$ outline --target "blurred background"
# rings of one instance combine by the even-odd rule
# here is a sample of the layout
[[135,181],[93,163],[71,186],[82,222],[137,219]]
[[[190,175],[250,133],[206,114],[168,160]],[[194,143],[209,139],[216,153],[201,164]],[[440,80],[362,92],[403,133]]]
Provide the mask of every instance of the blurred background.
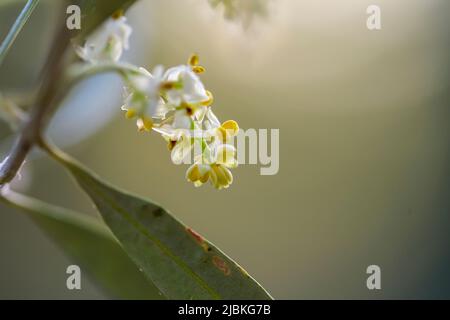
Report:
[[[191,52],[198,52],[207,71],[201,79],[216,97],[215,110],[220,119],[236,119],[242,128],[280,128],[280,172],[274,176],[261,176],[257,165],[243,165],[234,171],[235,183],[226,191],[217,191],[208,185],[197,189],[184,180],[186,167],[172,165],[164,140],[153,134],[137,134],[135,125],[121,116],[121,81],[112,75],[94,77],[79,85],[52,121],[49,134],[55,142],[113,184],[157,201],[217,245],[242,265],[277,299],[309,299],[450,298],[450,110],[450,2],[446,0],[267,0],[251,0],[232,16],[220,5],[214,8],[205,0],[141,0],[126,14],[134,29],[130,48],[122,60],[151,69],[158,64],[169,66],[184,63]],[[93,281],[83,278],[81,291],[66,290],[66,267],[73,262],[22,213],[0,204],[0,298],[33,298],[102,299],[107,297]],[[42,0],[0,69],[0,92],[12,95],[32,90],[50,44],[55,16],[59,8],[54,1]],[[95,215],[92,205],[60,167],[44,156],[35,153],[27,162],[15,184],[16,189],[51,202]],[[0,38],[4,37],[24,3],[7,1],[0,9]],[[372,4],[380,5],[382,12],[382,31],[369,31],[366,27],[366,8]],[[369,291],[366,286],[366,267],[373,264],[380,265],[382,274],[382,290]],[[0,152],[2,158],[10,145],[11,134],[2,122]]]

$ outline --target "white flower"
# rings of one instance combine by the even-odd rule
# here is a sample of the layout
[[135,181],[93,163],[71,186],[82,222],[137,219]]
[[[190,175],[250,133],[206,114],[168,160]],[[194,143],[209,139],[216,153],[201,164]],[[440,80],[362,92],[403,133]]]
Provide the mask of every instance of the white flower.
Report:
[[173,128],[171,125],[164,125],[158,128],[153,128],[153,130],[161,134],[168,144],[168,148],[171,152],[171,159],[173,163],[178,165],[182,163],[184,159],[191,155],[191,152],[194,146],[194,144],[190,130],[186,129]]
[[190,156],[191,156],[191,153],[193,146],[190,135],[183,131],[181,131],[179,135],[176,139],[177,140],[171,140],[171,144],[175,143],[171,151],[171,159],[174,164],[178,165],[182,163],[184,159],[185,159]]
[[180,129],[194,129],[193,127],[194,125],[192,117],[191,119],[191,114],[189,110],[183,109],[181,109],[176,111],[174,115],[174,119],[172,124],[173,128]]
[[180,106],[183,102],[190,105],[197,105],[209,100],[209,96],[203,84],[197,74],[193,72],[191,67],[186,65],[181,65],[167,70],[165,77],[165,81],[175,84],[173,89],[168,90],[167,93],[168,102],[176,106]]
[[146,111],[147,116],[154,118],[158,118],[163,119],[166,115],[171,109],[167,107],[164,101],[161,97],[161,87],[163,84],[164,69],[162,66],[158,66],[153,69],[152,75],[147,71],[148,76],[148,80],[143,89],[145,93],[148,100],[147,113]]
[[213,112],[212,109],[209,109],[206,114],[205,127],[209,130],[220,127],[221,124],[217,117]]
[[211,162],[208,162],[208,160],[202,159],[193,164],[186,172],[186,177],[188,181],[193,182],[196,187],[198,187],[209,181],[217,189],[229,188],[233,181],[233,177],[231,171],[228,169],[237,167],[236,150],[232,145],[223,144],[216,146],[212,153]]
[[149,122],[152,118],[163,119],[168,111],[168,109],[160,95],[160,90],[163,80],[163,75],[164,71],[162,66],[156,66],[152,74],[143,68],[140,68],[141,74],[137,75],[133,75],[129,77],[129,92],[122,107],[122,110],[127,111],[126,116],[128,118],[132,118],[136,117],[145,119]]
[[236,159],[236,149],[233,145],[227,144],[221,144],[216,147],[213,152],[213,156],[214,162],[215,164],[222,165],[228,168],[235,168],[239,165]]
[[198,66],[198,57],[194,54],[190,59],[189,65],[182,65],[168,69],[164,76],[164,82],[162,86],[163,89],[161,94],[165,99],[166,114],[171,111],[176,110],[174,115],[173,128],[196,129],[194,121],[201,123],[210,106],[213,102],[213,97],[211,93],[206,90],[197,73],[204,71],[204,67]]
[[201,186],[209,180],[211,176],[212,167],[208,164],[196,163],[193,165],[187,170],[186,175],[186,179],[191,182],[197,187]]
[[138,72],[126,71],[122,75],[128,87],[128,92],[122,109],[126,111],[126,118],[137,118],[137,124],[140,131],[148,131],[152,130],[160,134],[167,141],[168,147],[171,152],[171,159],[174,164],[190,163],[190,159],[194,159],[194,164],[186,171],[186,178],[196,186],[200,186],[209,181],[217,189],[229,188],[233,181],[233,176],[230,169],[237,167],[236,150],[230,143],[229,139],[238,133],[239,127],[235,120],[229,120],[221,123],[211,110],[213,96],[204,86],[197,74],[202,73],[205,69],[198,65],[198,55],[192,55],[187,64],[171,68],[164,73],[163,68],[159,66],[151,73],[141,67]]
[[84,46],[76,48],[77,53],[82,59],[91,63],[104,62],[117,62],[120,58],[124,50],[128,49],[129,45],[129,38],[132,32],[132,28],[126,23],[126,18],[123,16],[116,15],[106,21],[103,25],[90,36],[88,37]]

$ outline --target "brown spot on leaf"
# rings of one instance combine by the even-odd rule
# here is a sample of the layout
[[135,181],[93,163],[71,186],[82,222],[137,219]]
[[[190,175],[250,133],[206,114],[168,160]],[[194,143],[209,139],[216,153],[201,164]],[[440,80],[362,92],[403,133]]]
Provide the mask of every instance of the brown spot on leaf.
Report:
[[228,265],[222,258],[218,256],[214,256],[212,259],[213,264],[221,271],[225,274],[224,275],[228,276],[231,274],[231,270]]
[[204,242],[204,238],[202,236],[192,229],[188,227],[187,229],[186,227],[186,231],[199,243],[202,244]]
[[203,249],[207,252],[211,251],[211,249],[202,236],[192,229],[188,227],[186,230]]

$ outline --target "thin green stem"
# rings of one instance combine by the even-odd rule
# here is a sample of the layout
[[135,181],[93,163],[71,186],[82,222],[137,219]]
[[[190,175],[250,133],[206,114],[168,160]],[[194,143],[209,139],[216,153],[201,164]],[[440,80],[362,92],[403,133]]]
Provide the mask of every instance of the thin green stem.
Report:
[[119,63],[113,63],[106,62],[102,63],[93,64],[87,63],[80,63],[70,66],[66,74],[70,82],[76,83],[86,78],[97,74],[113,72],[117,73],[126,81],[127,85],[134,86],[128,76],[128,74],[136,75],[140,75],[144,76],[147,75],[144,71],[130,64],[118,62]]
[[6,37],[2,43],[0,47],[0,65],[1,65],[13,43],[16,38],[31,15],[33,11],[38,4],[39,0],[28,0],[26,4],[17,18]]

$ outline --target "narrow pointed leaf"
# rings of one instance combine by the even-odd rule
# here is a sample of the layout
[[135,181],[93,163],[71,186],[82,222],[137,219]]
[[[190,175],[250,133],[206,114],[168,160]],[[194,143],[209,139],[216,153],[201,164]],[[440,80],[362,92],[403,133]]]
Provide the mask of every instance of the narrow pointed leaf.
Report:
[[183,224],[163,208],[149,200],[144,199],[119,190],[101,180],[94,174],[63,153],[51,147],[49,152],[70,171],[82,188],[94,202],[106,223],[123,246],[126,251],[135,262],[160,290],[170,299],[271,299],[269,294],[237,264],[212,244],[194,231]]
[[5,38],[0,45],[0,65],[1,65],[9,50],[13,44],[18,35],[29,18],[40,0],[28,0],[15,22],[8,33]]
[[158,289],[150,282],[130,259],[107,228],[97,220],[88,216],[51,205],[41,201],[8,190],[3,192],[2,200],[26,212],[41,229],[46,234],[61,247],[68,256],[84,270],[95,279],[96,283],[100,285],[106,294],[112,298],[129,299],[160,299],[164,298]]

